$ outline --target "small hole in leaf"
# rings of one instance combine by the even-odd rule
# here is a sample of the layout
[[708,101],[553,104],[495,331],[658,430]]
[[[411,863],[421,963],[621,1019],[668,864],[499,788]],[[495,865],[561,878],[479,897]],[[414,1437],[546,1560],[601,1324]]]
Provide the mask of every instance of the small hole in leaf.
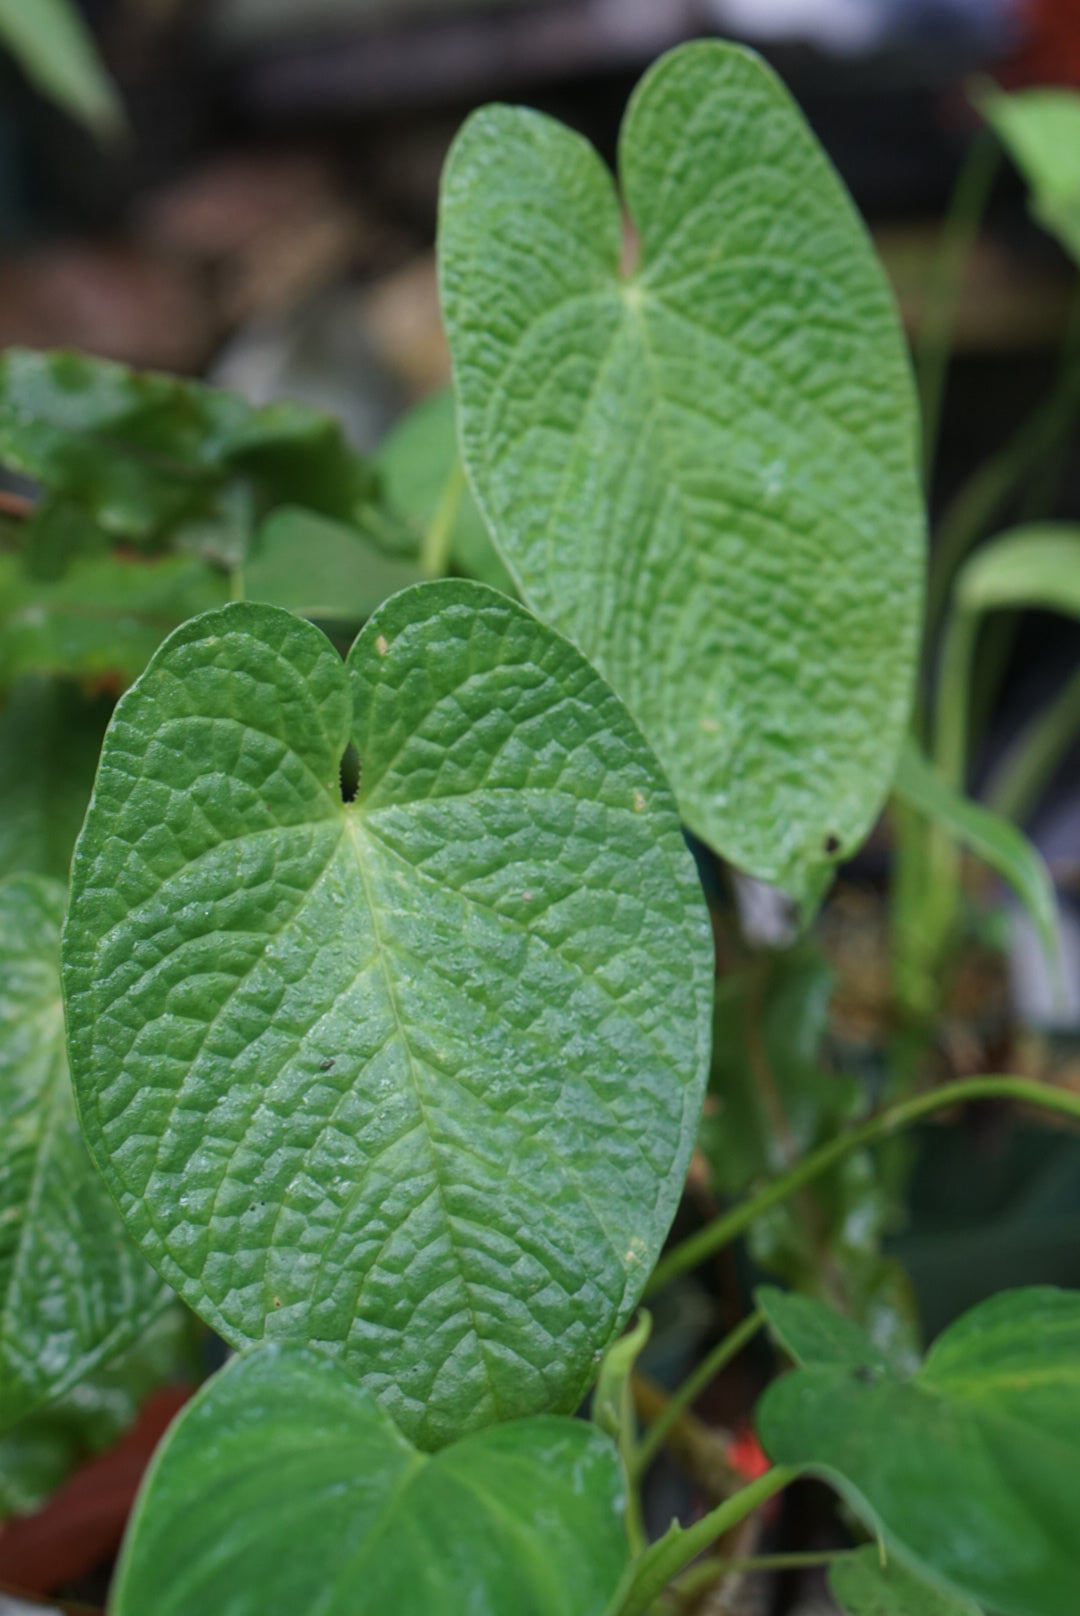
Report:
[[340,768],[341,793],[343,802],[348,803],[353,802],[358,792],[360,777],[360,757],[354,745],[349,743],[342,757]]
[[824,851],[826,855],[830,857],[834,856],[839,852],[841,844],[839,837],[833,834],[830,834],[825,837],[824,844]]

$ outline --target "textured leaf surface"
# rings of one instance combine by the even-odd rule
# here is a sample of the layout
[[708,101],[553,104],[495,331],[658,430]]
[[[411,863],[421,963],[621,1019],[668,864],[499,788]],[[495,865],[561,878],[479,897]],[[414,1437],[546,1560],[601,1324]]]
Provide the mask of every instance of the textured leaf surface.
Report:
[[59,934],[65,893],[61,884],[17,876],[0,886],[0,1430],[13,1425],[35,1406],[58,1395],[127,1347],[166,1301],[168,1292],[129,1240],[110,1197],[88,1157],[79,1132],[67,1070],[59,976]]
[[967,1599],[936,1589],[892,1558],[882,1565],[880,1551],[875,1545],[868,1545],[855,1553],[837,1560],[829,1571],[830,1590],[846,1616],[981,1616],[978,1608]]
[[34,873],[67,880],[73,847],[87,806],[111,703],[86,698],[72,684],[48,678],[29,677],[18,682],[9,694],[0,716],[0,877],[20,873]]
[[658,62],[634,94],[620,137],[622,195],[641,239],[635,272],[620,277],[620,204],[603,162],[579,136],[536,112],[495,106],[473,115],[456,141],[443,179],[440,282],[460,404],[463,457],[482,510],[528,602],[582,646],[629,704],[664,762],[689,827],[740,866],[803,897],[819,889],[825,867],[862,839],[888,790],[908,708],[922,594],[924,535],[916,467],[916,411],[904,347],[887,283],[850,201],[785,89],[754,55],[714,41],[680,48]]
[[368,1394],[318,1352],[273,1344],[238,1358],[210,1382],[175,1422],[154,1460],[130,1524],[110,1607],[115,1616],[187,1616],[199,1608],[224,1616],[347,1616],[361,1610],[407,1616],[474,1611],[483,1616],[602,1616],[629,1558],[620,1518],[625,1483],[611,1442],[584,1422],[545,1416],[500,1427],[463,1440],[431,1458],[415,1451]]
[[0,686],[28,673],[49,673],[129,683],[144,667],[160,643],[179,623],[229,599],[227,577],[197,558],[169,557],[123,561],[109,555],[75,560],[58,580],[46,581],[31,577],[20,556],[0,555]]
[[[701,895],[668,787],[625,708],[572,646],[509,600],[476,584],[445,582],[403,592],[373,616],[344,665],[319,630],[272,608],[237,604],[180,628],[117,708],[76,859],[64,954],[69,1033],[82,1120],[94,1154],[144,1251],[196,1310],[235,1345],[273,1336],[314,1341],[342,1353],[409,1434],[428,1447],[498,1418],[574,1406],[643,1287],[676,1206],[700,1107],[708,1049],[712,950]],[[338,764],[350,739],[362,766],[356,803],[342,803]]]
[[1061,88],[1042,88],[1011,94],[992,92],[978,98],[980,107],[1032,190],[1032,211],[1075,260],[1080,263],[1080,96],[1073,90]]
[[1006,1616],[1073,1616],[1080,1572],[1080,1295],[1043,1286],[999,1294],[962,1317],[938,1338],[916,1375],[905,1380],[873,1357],[867,1340],[860,1365],[846,1331],[831,1359],[822,1346],[835,1324],[823,1321],[804,1367],[773,1384],[759,1406],[757,1426],[774,1461],[806,1467],[825,1476],[904,1559],[924,1566],[945,1584]]
[[1052,877],[1041,854],[1021,829],[992,810],[957,793],[921,753],[915,741],[907,739],[893,787],[897,797],[931,821],[942,826],[959,845],[968,849],[1005,880],[1024,904],[1037,930],[1048,958],[1054,959],[1058,951],[1057,904]]

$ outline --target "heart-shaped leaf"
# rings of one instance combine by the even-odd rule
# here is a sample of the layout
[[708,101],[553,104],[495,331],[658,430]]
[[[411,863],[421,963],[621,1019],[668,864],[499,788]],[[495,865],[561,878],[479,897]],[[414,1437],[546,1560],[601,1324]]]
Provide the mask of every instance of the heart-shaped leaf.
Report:
[[[82,1119],[91,1149],[142,1248],[195,1310],[237,1346],[272,1336],[313,1341],[341,1353],[414,1440],[429,1448],[497,1419],[574,1406],[641,1291],[671,1221],[692,1145],[708,1057],[712,952],[705,909],[669,788],[628,712],[577,650],[515,603],[478,584],[444,581],[406,590],[375,613],[344,664],[319,630],[272,607],[235,604],[178,629],[116,709],[75,863],[64,956],[70,1044]],[[361,759],[357,799],[343,803],[338,768],[350,740]]]
[[758,1408],[758,1428],[772,1459],[823,1474],[904,1559],[926,1567],[934,1579],[1006,1616],[1074,1616],[1080,1568],[1080,1295],[1046,1286],[999,1294],[970,1311],[943,1333],[911,1379],[897,1374],[853,1325],[833,1319],[821,1304],[767,1290],[757,1296],[779,1338],[804,1366],[770,1386]]
[[87,1154],[77,1123],[66,1061],[59,975],[59,940],[65,893],[60,883],[22,875],[0,884],[0,1430],[10,1427],[41,1403],[56,1397],[126,1348],[168,1301],[168,1290],[130,1242],[112,1201]]
[[633,710],[666,766],[687,824],[736,864],[803,897],[818,889],[827,866],[863,838],[889,788],[908,710],[922,598],[924,528],[917,470],[916,411],[905,348],[887,282],[849,198],[786,90],[756,56],[713,41],[678,48],[652,68],[631,100],[619,143],[623,197],[641,239],[637,267],[622,277],[620,204],[606,168],[586,141],[546,116],[499,106],[475,113],[456,140],[444,176],[440,222],[440,284],[461,409],[462,453],[481,509],[528,602],[583,647]]
[[475,1434],[429,1458],[412,1447],[367,1393],[318,1352],[275,1343],[238,1358],[212,1380],[177,1419],[156,1455],[131,1520],[110,1605],[113,1616],[187,1616],[199,1609],[226,1616],[350,1616],[360,1611],[407,1616],[476,1612],[478,1616],[602,1616],[629,1561],[621,1519],[625,1486],[615,1447],[594,1426],[566,1418],[538,1417]]
[[977,1607],[964,1597],[937,1590],[891,1557],[883,1564],[880,1550],[874,1545],[868,1545],[853,1554],[843,1556],[832,1565],[829,1574],[830,1591],[846,1616],[980,1616]]

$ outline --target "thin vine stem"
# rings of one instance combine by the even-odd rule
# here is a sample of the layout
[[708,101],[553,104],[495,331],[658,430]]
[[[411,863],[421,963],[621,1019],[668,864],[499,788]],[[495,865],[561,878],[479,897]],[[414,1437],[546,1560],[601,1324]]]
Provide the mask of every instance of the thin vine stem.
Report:
[[757,1219],[829,1170],[853,1152],[891,1136],[938,1111],[975,1101],[1008,1100],[1066,1116],[1080,1123],[1080,1096],[1044,1083],[1012,1077],[990,1076],[954,1081],[894,1105],[849,1132],[824,1143],[788,1171],[678,1245],[657,1263],[645,1292],[652,1295],[677,1276],[691,1270],[746,1232]]
[[856,1551],[847,1548],[816,1551],[798,1551],[756,1556],[734,1557],[710,1556],[694,1565],[674,1582],[672,1590],[685,1598],[690,1598],[710,1587],[722,1578],[737,1575],[815,1568],[828,1565]]
[[629,1588],[618,1607],[618,1616],[643,1616],[679,1573],[713,1543],[745,1519],[762,1504],[797,1478],[799,1471],[794,1467],[774,1466],[765,1475],[733,1495],[697,1522],[685,1529],[674,1525],[664,1537],[650,1547],[635,1563]]
[[646,1433],[630,1458],[630,1481],[638,1481],[663,1445],[674,1427],[700,1394],[739,1353],[764,1324],[764,1315],[757,1309],[722,1339],[677,1389]]

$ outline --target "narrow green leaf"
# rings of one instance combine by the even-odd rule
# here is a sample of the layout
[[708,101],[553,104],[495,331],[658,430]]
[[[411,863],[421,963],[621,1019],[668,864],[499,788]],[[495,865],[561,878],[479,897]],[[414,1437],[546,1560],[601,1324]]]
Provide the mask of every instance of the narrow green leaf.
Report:
[[123,127],[124,116],[116,90],[100,59],[92,36],[72,0],[0,0],[0,41],[10,50],[35,85],[72,115],[101,134],[114,135]]
[[243,570],[244,598],[276,605],[316,620],[361,624],[389,596],[421,579],[416,562],[383,554],[353,528],[297,507],[281,507],[266,518]]
[[[1048,1287],[1001,1293],[966,1314],[940,1336],[917,1373],[908,1380],[869,1358],[857,1365],[846,1343],[829,1362],[823,1353],[770,1387],[758,1408],[758,1426],[765,1448],[778,1463],[808,1468],[833,1483],[861,1517],[904,1560],[926,1568],[931,1578],[1005,1616],[1074,1616],[1080,1571],[1080,1295]],[[832,1327],[822,1306],[819,1344]]]
[[468,1437],[430,1458],[412,1448],[368,1394],[319,1353],[273,1344],[239,1358],[212,1380],[177,1419],[155,1457],[129,1526],[110,1605],[113,1616],[186,1616],[198,1609],[229,1616],[353,1616],[360,1610],[406,1616],[475,1612],[521,1616],[603,1616],[629,1560],[621,1522],[625,1484],[612,1443],[586,1422],[542,1416]]
[[935,1588],[891,1557],[883,1565],[879,1548],[869,1544],[851,1555],[846,1555],[834,1562],[829,1571],[829,1589],[846,1616],[981,1616],[978,1608],[968,1599]]
[[67,1068],[59,975],[59,935],[65,895],[61,884],[30,877],[15,877],[0,885],[0,1431],[11,1426],[43,1402],[60,1395],[129,1346],[168,1300],[168,1291],[130,1242],[110,1197],[87,1156],[76,1120]]
[[633,95],[620,140],[624,200],[641,240],[637,267],[622,277],[620,201],[601,159],[577,134],[532,111],[494,106],[472,116],[456,140],[444,175],[440,221],[440,285],[460,404],[463,458],[481,510],[526,600],[585,649],[630,706],[666,766],[687,825],[736,864],[809,900],[833,862],[862,841],[890,784],[909,708],[922,600],[925,540],[918,472],[917,414],[908,361],[891,293],[852,203],[785,88],[755,55],[709,41],[676,49],[653,67]]
[[1043,523],[1016,528],[978,549],[968,560],[957,577],[955,602],[960,610],[975,615],[1002,608],[1042,609],[1080,618],[1080,528],[1067,524]]
[[48,678],[28,677],[14,685],[0,713],[0,878],[19,873],[31,873],[60,878],[66,883],[73,849],[89,800],[102,739],[112,703],[106,700],[86,698],[73,683]]
[[1031,188],[1033,213],[1073,258],[1080,264],[1080,94],[1066,88],[1039,88],[1011,94],[992,91],[978,95],[976,102]]
[[954,791],[909,738],[902,754],[893,789],[897,796],[920,814],[943,827],[960,844],[993,869],[1011,886],[1031,916],[1049,960],[1058,958],[1057,904],[1052,879],[1041,855],[1018,826]]
[[18,555],[0,555],[0,688],[24,675],[45,673],[104,680],[121,687],[140,673],[165,636],[183,621],[229,599],[229,586],[225,575],[196,558],[174,556],[122,559],[109,555],[72,561],[60,578],[50,582],[31,577]]
[[[444,581],[402,592],[374,614],[344,664],[318,629],[273,607],[237,603],[178,629],[116,709],[75,863],[64,959],[70,1046],[83,1126],[103,1174],[144,1251],[195,1310],[236,1346],[274,1337],[315,1341],[342,1355],[411,1437],[430,1448],[495,1419],[574,1408],[642,1291],[678,1201],[702,1099],[710,1030],[712,947],[704,904],[668,786],[627,711],[576,649],[509,599],[476,584]],[[361,759],[357,800],[342,802],[338,766],[350,741]]]

